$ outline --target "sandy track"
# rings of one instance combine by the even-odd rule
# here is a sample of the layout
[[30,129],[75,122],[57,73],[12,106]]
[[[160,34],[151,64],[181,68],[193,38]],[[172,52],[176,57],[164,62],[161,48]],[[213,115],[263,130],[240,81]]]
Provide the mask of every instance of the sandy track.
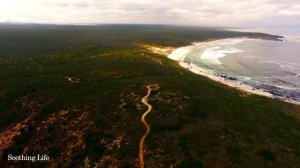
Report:
[[67,81],[76,83],[79,82],[79,79],[74,80],[72,77],[64,76],[64,77]]
[[142,137],[140,141],[139,148],[140,167],[140,168],[144,168],[144,159],[143,155],[144,147],[144,142],[147,136],[150,132],[151,129],[147,122],[145,120],[146,115],[152,110],[152,106],[148,103],[148,97],[149,97],[152,90],[157,90],[159,89],[159,85],[158,84],[155,84],[151,85],[147,85],[147,91],[148,89],[146,96],[143,97],[141,101],[144,104],[148,107],[147,111],[141,116],[141,122],[145,125],[146,129],[146,131],[144,135]]

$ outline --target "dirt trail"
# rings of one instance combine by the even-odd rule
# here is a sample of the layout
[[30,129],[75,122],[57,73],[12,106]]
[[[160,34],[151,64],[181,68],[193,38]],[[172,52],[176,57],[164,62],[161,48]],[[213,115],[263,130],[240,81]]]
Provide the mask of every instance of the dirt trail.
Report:
[[63,78],[67,80],[69,82],[77,83],[80,82],[80,79],[74,79],[74,78],[70,76],[58,75],[38,75],[41,77],[46,77],[51,76]]
[[75,82],[75,83],[79,82],[79,79],[74,80],[73,78],[66,76],[64,76],[65,79],[70,82]]
[[141,101],[142,101],[143,105],[144,104],[148,107],[147,111],[141,116],[141,122],[145,125],[146,129],[146,131],[144,135],[142,137],[140,141],[139,148],[140,167],[140,168],[144,168],[144,159],[143,155],[144,147],[144,142],[151,129],[147,122],[145,120],[146,115],[152,110],[152,106],[148,103],[148,97],[149,97],[152,90],[157,90],[159,89],[159,85],[158,84],[154,84],[152,85],[147,85],[147,91],[148,89],[146,96],[143,97]]

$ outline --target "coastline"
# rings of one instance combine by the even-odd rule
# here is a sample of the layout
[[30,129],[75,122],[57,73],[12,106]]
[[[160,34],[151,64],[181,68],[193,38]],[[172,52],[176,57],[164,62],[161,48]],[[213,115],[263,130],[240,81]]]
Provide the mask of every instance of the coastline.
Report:
[[300,105],[300,102],[293,100],[274,95],[267,91],[263,89],[257,88],[255,88],[246,84],[240,83],[239,81],[232,79],[229,78],[231,77],[227,77],[221,76],[207,72],[207,70],[203,68],[197,66],[190,62],[184,61],[184,59],[186,55],[194,46],[202,42],[195,42],[188,46],[180,47],[176,49],[175,49],[170,53],[165,55],[169,58],[173,60],[178,62],[179,65],[188,70],[196,74],[207,77],[210,79],[233,88],[237,89],[246,93],[258,95],[267,97],[280,100],[286,102],[298,105]]

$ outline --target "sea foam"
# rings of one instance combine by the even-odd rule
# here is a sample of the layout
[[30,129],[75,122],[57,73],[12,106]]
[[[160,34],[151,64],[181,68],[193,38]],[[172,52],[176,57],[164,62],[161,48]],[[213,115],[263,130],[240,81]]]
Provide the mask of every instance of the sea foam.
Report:
[[204,51],[201,57],[202,60],[205,60],[211,62],[209,63],[222,64],[220,60],[220,58],[224,57],[227,55],[225,54],[230,54],[242,52],[242,50],[235,48],[231,48],[225,49],[221,47],[217,46],[215,47],[209,48]]

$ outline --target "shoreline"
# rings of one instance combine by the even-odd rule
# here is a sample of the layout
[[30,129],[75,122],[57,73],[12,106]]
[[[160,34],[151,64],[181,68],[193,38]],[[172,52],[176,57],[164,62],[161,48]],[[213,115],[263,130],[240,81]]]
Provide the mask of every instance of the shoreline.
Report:
[[177,61],[180,66],[196,74],[207,77],[212,80],[220,83],[247,93],[252,94],[268,97],[273,99],[277,99],[282,101],[298,105],[300,105],[300,102],[271,94],[271,93],[263,89],[257,88],[255,88],[249,85],[238,82],[240,81],[230,79],[206,72],[207,70],[203,68],[197,66],[190,62],[184,61],[184,59],[186,55],[195,45],[200,43],[202,42],[198,42],[194,43],[190,44],[192,45],[181,47],[175,49],[169,54],[167,54],[167,57],[175,61]]

